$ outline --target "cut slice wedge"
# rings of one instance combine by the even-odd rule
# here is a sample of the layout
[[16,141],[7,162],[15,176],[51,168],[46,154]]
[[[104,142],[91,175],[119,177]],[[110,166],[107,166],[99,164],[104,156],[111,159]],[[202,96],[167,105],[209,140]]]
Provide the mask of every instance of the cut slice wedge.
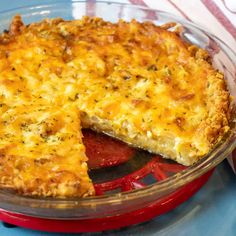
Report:
[[14,108],[6,107],[0,118],[0,152],[1,156],[0,161],[0,184],[12,188],[25,195],[49,196],[58,197],[82,197],[94,194],[94,188],[88,175],[87,160],[85,153],[85,148],[82,142],[82,135],[80,128],[78,109],[70,105],[62,107],[52,106],[36,106],[32,105],[14,107]]

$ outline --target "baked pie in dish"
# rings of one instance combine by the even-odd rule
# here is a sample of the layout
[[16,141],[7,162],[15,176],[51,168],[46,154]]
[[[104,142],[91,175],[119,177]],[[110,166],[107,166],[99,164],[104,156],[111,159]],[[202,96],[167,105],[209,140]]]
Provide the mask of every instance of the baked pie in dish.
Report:
[[9,187],[25,195],[61,197],[83,197],[95,194],[93,185],[88,175],[87,159],[82,139],[81,127],[93,129],[107,134],[123,141],[130,145],[156,153],[187,166],[192,165],[208,153],[222,138],[229,129],[230,113],[230,96],[222,73],[214,69],[208,52],[181,39],[181,30],[173,23],[157,26],[150,22],[141,23],[135,20],[128,22],[121,20],[114,24],[95,17],[84,17],[80,20],[46,19],[40,22],[24,25],[20,16],[15,16],[9,28],[0,37],[0,101],[1,117],[0,148],[1,152],[0,167],[0,182],[2,187]]

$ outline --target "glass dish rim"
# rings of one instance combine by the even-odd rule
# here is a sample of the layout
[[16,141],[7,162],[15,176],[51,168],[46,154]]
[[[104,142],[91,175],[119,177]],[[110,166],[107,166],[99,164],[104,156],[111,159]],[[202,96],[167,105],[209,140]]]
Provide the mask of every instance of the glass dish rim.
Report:
[[[117,193],[101,196],[97,196],[75,199],[41,198],[29,197],[18,195],[14,195],[27,205],[32,203],[39,204],[50,204],[51,206],[70,204],[67,206],[86,206],[84,207],[91,206],[91,200],[95,206],[100,205],[118,203],[137,199],[149,196],[158,192],[160,193],[169,189],[169,193],[174,191],[184,185],[199,177],[217,165],[226,158],[227,155],[231,153],[236,146],[236,138],[235,138],[232,140],[227,138],[226,142],[220,142],[209,154],[194,165],[165,180],[148,186],[143,188],[121,193]],[[236,53],[218,37],[208,32],[205,28],[194,23],[192,23],[182,17],[177,16],[167,12],[139,5],[135,5],[127,3],[123,3],[112,1],[96,1],[95,4],[103,3],[108,5],[112,4],[143,10],[158,12],[158,13],[178,19],[179,22],[183,22],[187,25],[192,26],[218,41],[236,57]],[[44,8],[66,4],[85,3],[88,1],[75,0],[72,2],[68,2],[61,0],[63,1],[55,1],[51,3],[47,3],[27,5],[6,10],[0,11],[0,15],[13,12],[17,13],[17,10],[43,9]],[[232,131],[231,136],[236,137],[236,136],[235,130],[230,130]],[[0,200],[5,193],[0,192]],[[228,55],[222,47],[220,48]],[[67,207],[62,210],[68,209]]]

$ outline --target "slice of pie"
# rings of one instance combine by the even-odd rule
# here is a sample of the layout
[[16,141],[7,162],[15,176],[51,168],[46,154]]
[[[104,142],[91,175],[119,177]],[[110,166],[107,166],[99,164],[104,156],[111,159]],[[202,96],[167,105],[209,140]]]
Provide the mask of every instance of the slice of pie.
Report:
[[1,186],[12,188],[25,195],[29,195],[61,197],[70,197],[72,196],[83,197],[94,194],[94,190],[93,185],[88,175],[87,158],[85,154],[85,148],[82,142],[78,109],[72,106],[56,107],[58,106],[46,106],[30,104],[26,106],[9,107],[6,105],[1,106],[0,129],[0,182]]

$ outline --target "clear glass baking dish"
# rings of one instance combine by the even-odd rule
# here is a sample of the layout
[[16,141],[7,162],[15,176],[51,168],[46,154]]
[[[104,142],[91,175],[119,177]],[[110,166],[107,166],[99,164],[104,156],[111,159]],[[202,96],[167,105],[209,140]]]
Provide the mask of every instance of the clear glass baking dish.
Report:
[[[177,174],[172,176],[167,179],[140,189],[120,193],[108,194],[103,196],[89,197],[82,199],[57,199],[35,198],[21,196],[9,191],[4,190],[0,190],[0,208],[9,211],[37,217],[56,219],[83,219],[107,217],[125,213],[142,208],[160,199],[197,178],[213,168],[229,155],[236,146],[236,132],[234,119],[231,125],[231,129],[223,141],[216,146],[208,155],[196,164]],[[105,20],[115,22],[121,18],[128,21],[134,18],[140,21],[145,21],[149,20],[159,25],[169,22],[176,22],[184,26],[182,35],[185,39],[199,46],[208,50],[212,56],[213,65],[225,74],[225,78],[227,82],[229,90],[234,97],[234,103],[236,96],[236,80],[235,82],[236,69],[235,65],[236,59],[235,53],[222,41],[213,35],[209,34],[207,30],[165,12],[154,10],[143,7],[110,2],[91,2],[87,3],[82,1],[64,2],[58,1],[50,4],[24,7],[13,9],[9,11],[0,12],[0,32],[8,28],[11,19],[15,14],[20,14],[26,24],[48,18],[60,17],[67,20],[78,19],[85,15],[96,16],[101,17]]]

